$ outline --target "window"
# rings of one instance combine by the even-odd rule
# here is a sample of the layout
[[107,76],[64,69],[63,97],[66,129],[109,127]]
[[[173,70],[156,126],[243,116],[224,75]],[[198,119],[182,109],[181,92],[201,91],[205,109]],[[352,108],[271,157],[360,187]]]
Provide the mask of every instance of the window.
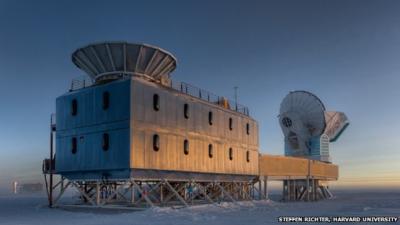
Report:
[[186,138],[184,141],[184,154],[187,155],[189,154],[189,142]]
[[77,99],[73,99],[71,103],[71,114],[72,116],[76,116],[77,114],[78,108],[78,104]]
[[229,121],[229,130],[233,130],[233,120],[230,116]]
[[214,145],[210,144],[208,146],[208,152],[209,158],[212,158],[213,156],[213,146]]
[[249,162],[250,162],[250,153],[248,150],[246,153],[246,161]]
[[159,136],[158,134],[154,134],[153,137],[153,149],[154,151],[158,151],[160,149],[160,145]]
[[105,152],[106,151],[109,149],[109,134],[107,133],[103,133],[102,138],[102,148]]
[[233,149],[231,148],[229,148],[229,160],[233,160]]
[[71,140],[71,150],[72,154],[76,154],[77,152],[77,138],[75,137],[74,136]]
[[248,136],[250,133],[250,126],[248,122],[246,125],[246,132]]
[[153,108],[155,111],[159,111],[160,107],[159,96],[158,94],[154,94],[153,97]]
[[189,106],[186,102],[184,105],[184,118],[187,119],[189,118]]
[[211,111],[209,111],[208,116],[208,121],[209,125],[212,125],[213,123],[213,112]]
[[107,91],[106,90],[103,94],[102,99],[102,106],[103,110],[105,110],[109,108],[110,100],[110,93]]

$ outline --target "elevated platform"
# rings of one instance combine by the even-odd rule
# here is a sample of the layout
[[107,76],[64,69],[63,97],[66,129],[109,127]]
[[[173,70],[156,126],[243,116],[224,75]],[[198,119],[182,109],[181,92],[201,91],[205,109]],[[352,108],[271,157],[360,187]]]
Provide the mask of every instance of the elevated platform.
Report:
[[316,201],[322,199],[331,199],[333,196],[329,189],[327,181],[333,181],[338,179],[338,166],[330,163],[303,158],[282,156],[264,155],[260,155],[259,160],[259,176],[260,182],[262,179],[266,187],[266,181],[283,181],[282,201]]
[[268,180],[306,179],[308,178],[317,179],[321,181],[332,181],[337,180],[339,175],[338,166],[334,164],[313,160],[302,158],[282,156],[266,155],[261,155],[259,159],[259,173],[260,177],[268,177]]

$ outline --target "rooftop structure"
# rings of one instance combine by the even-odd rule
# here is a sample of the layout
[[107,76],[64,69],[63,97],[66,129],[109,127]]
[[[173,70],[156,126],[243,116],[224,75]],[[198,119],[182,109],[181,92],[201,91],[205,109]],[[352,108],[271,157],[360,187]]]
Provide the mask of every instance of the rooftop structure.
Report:
[[138,44],[122,42],[103,42],[105,43],[91,44],[82,48],[77,49],[72,55],[72,61],[77,67],[83,70],[97,83],[102,83],[118,79],[124,76],[133,76],[131,75],[142,76],[157,81],[169,83],[170,73],[175,70],[177,62],[174,56],[170,53],[160,48],[145,44]]

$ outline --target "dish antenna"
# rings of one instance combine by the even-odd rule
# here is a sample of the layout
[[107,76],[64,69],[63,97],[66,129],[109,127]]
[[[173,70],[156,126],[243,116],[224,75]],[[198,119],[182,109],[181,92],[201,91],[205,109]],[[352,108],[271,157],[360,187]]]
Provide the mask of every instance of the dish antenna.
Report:
[[177,62],[174,56],[165,50],[148,44],[142,44],[122,42],[105,42],[103,43],[91,44],[76,50],[72,55],[72,60],[75,65],[87,73],[89,77],[97,83],[103,83],[122,78],[126,76],[139,76],[158,81],[164,84],[169,83],[170,74],[176,67]]
[[280,106],[280,110],[279,119],[281,128],[285,137],[285,155],[290,156],[304,157],[323,161],[330,162],[329,147],[329,142],[336,141],[348,125],[349,122],[345,114],[341,112],[327,112],[323,103],[316,95],[306,91],[292,91],[283,100]]

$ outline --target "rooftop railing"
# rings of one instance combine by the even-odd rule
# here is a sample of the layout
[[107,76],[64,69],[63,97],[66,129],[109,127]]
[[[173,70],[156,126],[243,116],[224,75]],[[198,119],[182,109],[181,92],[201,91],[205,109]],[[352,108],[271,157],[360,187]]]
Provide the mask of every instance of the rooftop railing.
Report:
[[[219,96],[208,91],[197,87],[193,85],[183,82],[176,82],[171,80],[169,87],[175,90],[180,92],[203,100],[223,107],[237,112],[245,115],[249,116],[249,109],[245,106],[221,96]],[[93,83],[90,79],[86,78],[72,79],[70,91],[72,91],[88,87],[93,85]],[[129,76],[124,76],[123,79],[131,77]]]
[[171,83],[170,87],[176,90],[189,95],[206,101],[212,103],[219,105],[223,107],[240,113],[249,116],[249,108],[236,102],[228,99],[224,97],[219,96],[208,91],[184,82],[177,82],[171,81]]
[[71,81],[70,91],[78,90],[84,88],[88,87],[93,85],[93,81],[89,78],[85,77],[78,77],[80,78],[76,78]]

